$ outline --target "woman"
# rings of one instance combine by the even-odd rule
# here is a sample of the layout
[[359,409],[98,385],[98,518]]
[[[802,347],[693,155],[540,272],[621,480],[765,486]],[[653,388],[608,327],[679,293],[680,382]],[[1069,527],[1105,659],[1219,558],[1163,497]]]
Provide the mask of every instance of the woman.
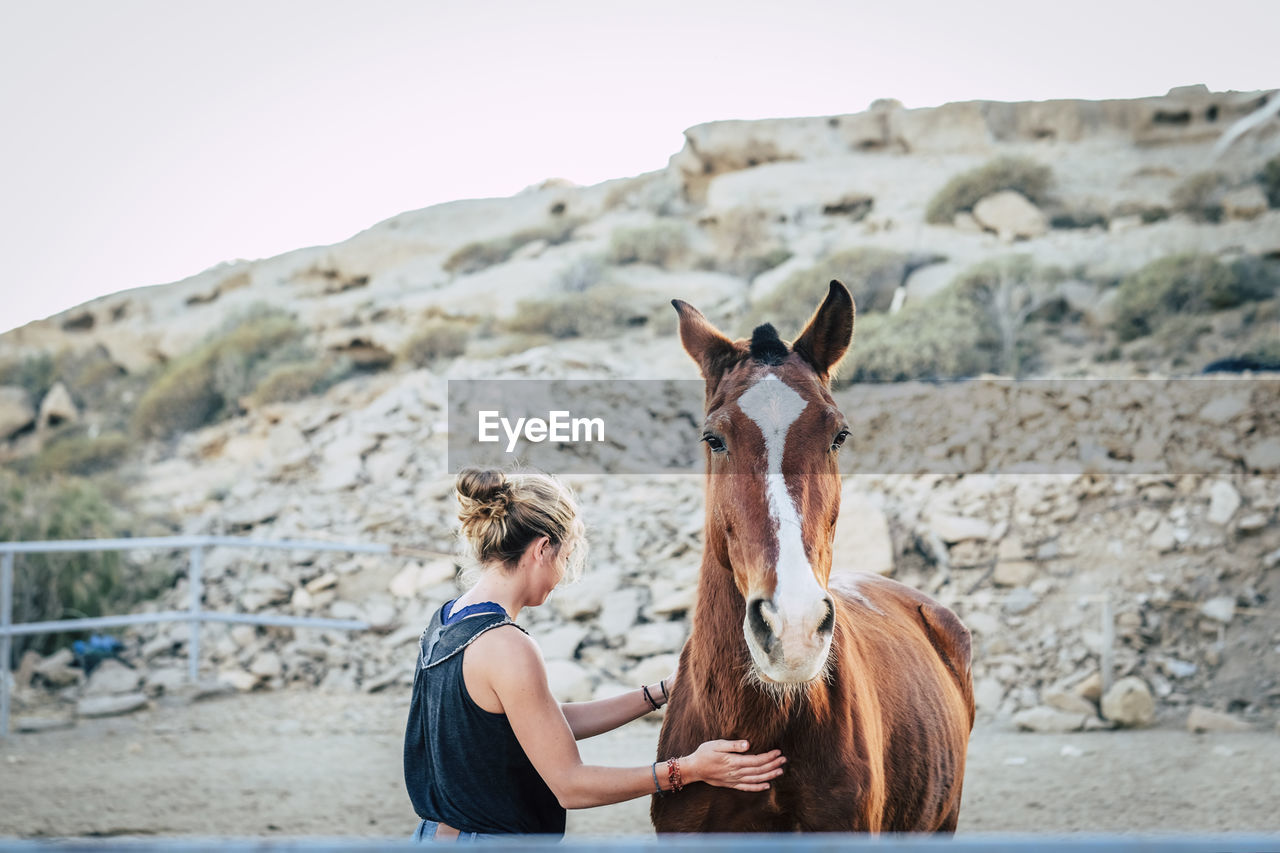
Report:
[[468,469],[458,474],[457,487],[462,530],[482,571],[475,586],[437,611],[422,637],[405,740],[405,777],[410,797],[421,820],[414,840],[468,838],[515,833],[564,833],[566,809],[605,805],[655,793],[677,795],[682,785],[697,781],[747,791],[764,791],[782,771],[780,751],[747,755],[748,742],[719,740],[702,744],[693,754],[642,767],[620,768],[583,765],[575,741],[603,733],[655,710],[677,689],[677,674],[610,699],[560,705],[551,694],[539,647],[514,621],[524,606],[540,606],[566,574],[577,575],[585,557],[584,529],[573,494],[555,479],[542,473]]

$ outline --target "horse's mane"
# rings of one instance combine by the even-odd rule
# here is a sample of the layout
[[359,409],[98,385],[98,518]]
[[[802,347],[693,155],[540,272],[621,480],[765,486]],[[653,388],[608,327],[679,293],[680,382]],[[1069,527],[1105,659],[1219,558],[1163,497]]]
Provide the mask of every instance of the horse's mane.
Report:
[[766,365],[775,366],[780,365],[790,353],[789,347],[779,338],[777,331],[771,323],[764,323],[753,330],[750,346],[750,356],[752,360]]

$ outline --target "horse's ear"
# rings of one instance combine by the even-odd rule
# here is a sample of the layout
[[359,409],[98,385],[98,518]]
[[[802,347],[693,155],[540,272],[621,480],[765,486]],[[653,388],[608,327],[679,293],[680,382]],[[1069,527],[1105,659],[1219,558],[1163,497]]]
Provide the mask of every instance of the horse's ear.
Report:
[[712,324],[701,312],[683,300],[673,299],[672,304],[678,314],[680,340],[685,350],[698,365],[709,386],[714,385],[725,371],[741,356],[738,347]]
[[793,351],[801,355],[818,373],[825,380],[829,379],[832,369],[846,353],[853,339],[856,311],[854,301],[848,289],[838,280],[832,280],[826,297],[793,345]]

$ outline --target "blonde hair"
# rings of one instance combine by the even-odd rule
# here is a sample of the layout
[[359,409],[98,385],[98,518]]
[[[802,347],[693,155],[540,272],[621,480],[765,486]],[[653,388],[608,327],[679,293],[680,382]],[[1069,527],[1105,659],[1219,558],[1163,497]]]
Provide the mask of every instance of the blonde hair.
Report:
[[507,571],[513,570],[528,546],[540,537],[546,536],[557,549],[569,546],[571,550],[565,576],[572,582],[580,576],[587,549],[584,526],[578,514],[578,504],[572,491],[555,477],[533,469],[511,470],[468,468],[459,472],[456,483],[461,534],[478,565],[464,573],[464,583],[469,587],[477,578],[479,569],[497,564]]

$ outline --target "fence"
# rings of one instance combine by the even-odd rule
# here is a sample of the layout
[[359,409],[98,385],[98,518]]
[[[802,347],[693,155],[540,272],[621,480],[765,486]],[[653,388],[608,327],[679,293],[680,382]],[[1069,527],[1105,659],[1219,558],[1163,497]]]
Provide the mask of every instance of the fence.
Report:
[[[335,551],[347,553],[406,555],[429,553],[382,544],[350,543],[304,540],[262,540],[223,536],[166,537],[28,542],[0,542],[0,664],[0,738],[9,735],[10,691],[9,671],[12,636],[160,623],[189,622],[188,677],[193,683],[199,679],[200,626],[204,621],[278,627],[348,630],[366,630],[370,626],[362,621],[203,611],[203,558],[205,550],[212,547],[259,548],[278,550]],[[189,603],[186,610],[12,624],[13,576],[16,555],[20,554],[98,551],[175,550],[186,549],[189,554]]]

